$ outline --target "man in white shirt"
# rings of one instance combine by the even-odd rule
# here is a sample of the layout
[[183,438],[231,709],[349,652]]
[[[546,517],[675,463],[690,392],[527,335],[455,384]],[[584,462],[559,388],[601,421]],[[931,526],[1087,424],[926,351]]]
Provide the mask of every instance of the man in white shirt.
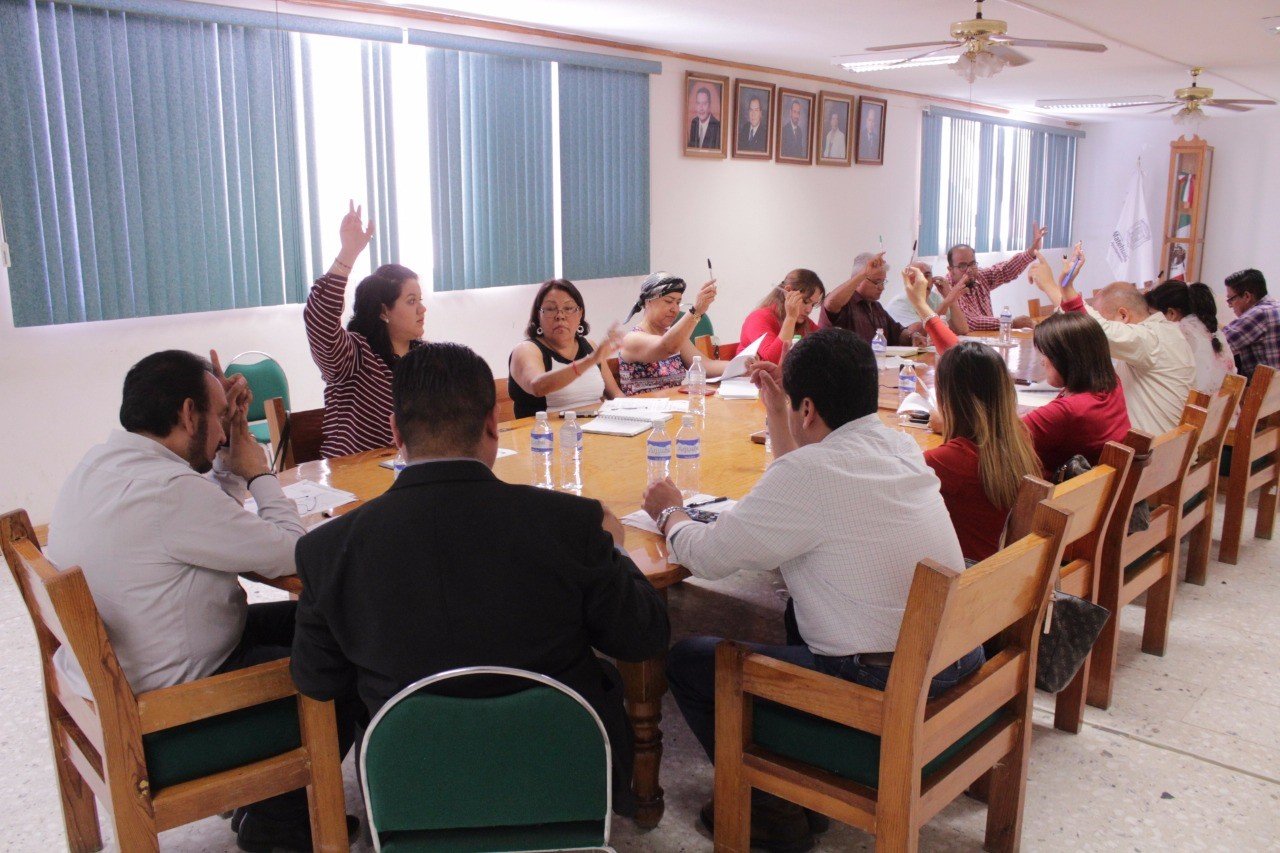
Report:
[[[957,284],[952,284],[944,277],[934,277],[931,265],[926,262],[917,260],[909,265],[920,270],[929,284],[927,298],[930,308],[938,315],[944,317],[951,329],[958,335],[968,334],[969,330],[967,320],[958,303],[959,298],[968,286],[968,278],[962,278]],[[904,290],[883,304],[888,315],[904,327],[919,322],[919,317]]]
[[[885,427],[878,415],[878,373],[870,346],[852,331],[830,327],[805,337],[791,349],[782,367],[762,362],[752,369],[766,411],[776,459],[749,494],[711,525],[694,523],[682,510],[680,492],[667,480],[648,487],[643,504],[667,537],[671,557],[697,577],[715,581],[741,570],[782,568],[805,646],[750,646],[760,653],[878,689],[884,689],[916,564],[927,558],[962,571],[965,563],[935,478],[914,438]],[[719,638],[699,637],[677,642],[668,655],[668,681],[683,715],[710,758],[714,759],[714,650]],[[757,797],[753,805],[753,842],[777,849],[802,849],[809,828],[800,809],[788,811],[778,800]],[[931,694],[942,692],[978,667],[984,661],[980,647],[935,676]]]
[[[294,545],[306,531],[294,505],[270,472],[264,453],[247,428],[249,393],[242,377],[226,381],[212,364],[190,353],[173,349],[149,355],[131,368],[124,383],[119,430],[88,451],[63,486],[52,513],[47,554],[56,565],[81,567],[125,677],[136,694],[290,656],[296,601],[249,605],[238,574],[253,571],[270,578],[294,573]],[[235,819],[242,845],[272,842],[289,849],[310,849],[305,794],[299,790],[251,807]],[[60,649],[56,665],[84,696],[90,694],[78,661]],[[353,729],[348,715],[340,712],[341,747],[349,746]],[[246,512],[241,503],[247,492],[257,503],[257,514]]]

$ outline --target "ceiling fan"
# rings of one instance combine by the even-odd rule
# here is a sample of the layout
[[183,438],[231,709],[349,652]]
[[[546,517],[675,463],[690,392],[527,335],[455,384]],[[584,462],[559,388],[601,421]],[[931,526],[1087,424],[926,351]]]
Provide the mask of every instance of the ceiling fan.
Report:
[[951,23],[951,40],[867,47],[868,52],[900,51],[928,48],[926,52],[900,60],[883,60],[872,62],[836,61],[849,71],[867,71],[941,64],[950,64],[957,73],[971,83],[976,79],[995,76],[1007,66],[1021,66],[1033,60],[1014,47],[1060,49],[1090,52],[1104,52],[1108,48],[1103,44],[1008,37],[1006,21],[983,18],[983,0],[976,0],[977,10],[975,18]]
[[1136,96],[1113,98],[1098,98],[1082,100],[1058,100],[1036,101],[1036,107],[1049,109],[1100,108],[1116,109],[1157,106],[1162,107],[1150,113],[1151,115],[1177,110],[1173,117],[1175,123],[1193,123],[1207,118],[1204,107],[1214,107],[1235,112],[1249,111],[1254,106],[1276,105],[1276,101],[1267,99],[1217,99],[1213,97],[1214,89],[1198,85],[1198,77],[1205,69],[1193,66],[1191,86],[1176,89],[1172,99],[1163,99],[1158,96]]

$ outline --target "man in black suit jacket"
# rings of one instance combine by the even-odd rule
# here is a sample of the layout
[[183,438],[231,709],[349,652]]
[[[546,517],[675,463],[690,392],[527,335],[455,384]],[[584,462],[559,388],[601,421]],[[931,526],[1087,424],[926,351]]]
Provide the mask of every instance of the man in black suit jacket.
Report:
[[[618,544],[624,535],[619,521],[595,500],[500,481],[490,470],[497,455],[498,436],[493,377],[486,363],[464,345],[433,342],[415,349],[396,366],[393,388],[393,437],[410,462],[387,493],[301,538],[297,550],[298,573],[302,580],[291,669],[300,692],[322,700],[356,689],[372,716],[398,690],[425,676],[457,667],[493,665],[521,668],[551,676],[580,693],[600,715],[609,735],[614,759],[614,811],[635,813],[630,787],[633,748],[618,669],[592,651],[630,661],[647,660],[668,648],[669,625],[664,601]],[[492,680],[471,678],[454,693],[490,696],[511,689]]]
[[768,128],[764,121],[762,105],[760,97],[751,97],[748,103],[748,120],[742,122],[739,126],[736,145],[739,151],[763,152],[767,150],[768,136]]
[[695,93],[695,117],[691,120],[687,148],[719,149],[721,145],[720,140],[720,133],[721,123],[711,112],[711,97],[709,89],[701,86]]

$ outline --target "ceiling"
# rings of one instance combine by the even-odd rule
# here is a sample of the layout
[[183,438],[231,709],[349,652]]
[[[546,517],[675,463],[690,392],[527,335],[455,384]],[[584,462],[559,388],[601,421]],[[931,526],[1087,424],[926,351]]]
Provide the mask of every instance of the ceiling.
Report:
[[[1208,69],[1200,80],[1220,97],[1280,99],[1280,36],[1270,34],[1260,21],[1280,14],[1280,0],[986,0],[985,16],[1008,21],[1010,36],[1105,43],[1109,49],[1104,55],[1037,49],[1022,49],[1035,61],[970,86],[947,67],[922,67],[854,75],[832,64],[832,57],[859,54],[872,45],[948,39],[950,22],[973,17],[974,3],[960,0],[806,0],[787,4],[771,0],[552,0],[397,0],[397,4],[517,23],[727,60],[842,78],[870,85],[1032,111],[1035,100],[1135,95],[1171,96],[1174,89],[1189,84],[1188,67],[1200,64]],[[1145,108],[1057,114],[1091,119],[1140,117]]]

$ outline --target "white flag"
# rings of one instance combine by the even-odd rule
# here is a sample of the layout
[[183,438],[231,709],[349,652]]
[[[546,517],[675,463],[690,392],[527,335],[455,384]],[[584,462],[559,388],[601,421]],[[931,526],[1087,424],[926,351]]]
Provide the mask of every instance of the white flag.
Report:
[[1146,209],[1142,171],[1138,167],[1125,200],[1118,222],[1109,242],[1107,260],[1113,274],[1117,280],[1132,282],[1139,285],[1155,278],[1157,271],[1155,266],[1153,233]]

